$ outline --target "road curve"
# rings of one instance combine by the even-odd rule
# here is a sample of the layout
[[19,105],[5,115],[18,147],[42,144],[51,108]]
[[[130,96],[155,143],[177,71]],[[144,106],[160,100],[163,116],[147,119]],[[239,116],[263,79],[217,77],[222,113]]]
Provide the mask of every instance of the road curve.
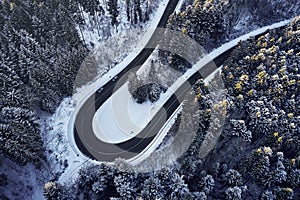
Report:
[[[102,92],[97,91],[88,98],[79,110],[75,118],[74,129],[74,138],[77,145],[81,152],[90,158],[95,159],[101,161],[105,161],[109,162],[114,161],[115,158],[120,157],[127,159],[130,158],[138,152],[139,152],[151,142],[152,138],[140,139],[133,139],[127,142],[116,145],[112,145],[101,141],[95,136],[93,132],[92,125],[93,117],[97,109],[117,90],[120,85],[124,84],[127,80],[127,73],[134,68],[143,64],[151,54],[155,48],[146,48],[141,51],[129,65],[118,74],[116,79],[110,81],[103,86],[102,87]],[[176,7],[179,0],[170,0],[167,5],[165,11],[158,24],[156,28],[165,28],[170,15],[172,14]],[[158,44],[159,35],[160,31],[154,31],[154,32],[146,46],[150,46],[152,47]],[[134,147],[131,150],[130,147]],[[115,84],[118,82],[118,85]]]
[[[115,84],[121,85],[127,81],[127,73],[130,69],[143,64],[153,51],[153,49],[143,49],[139,55],[122,71],[118,75],[119,78],[110,81],[101,88],[103,88],[101,92],[96,92],[89,97],[80,109],[75,118],[74,131],[74,135],[75,141],[80,150],[87,156],[98,161],[111,162],[120,157],[126,159],[130,159],[140,153],[149,145],[156,135],[164,125],[166,121],[179,106],[188,90],[190,84],[201,78],[205,79],[219,67],[220,67],[230,54],[235,46],[232,46],[221,53],[205,65],[198,71],[193,74],[188,80],[184,82],[166,102],[160,110],[155,115],[149,124],[135,137],[125,142],[117,144],[109,144],[101,141],[93,134],[92,124],[93,118],[95,113],[99,108],[116,90],[118,86]],[[159,28],[163,26],[168,18],[166,12],[172,12],[178,3],[173,1],[168,4],[164,15],[159,24]],[[256,34],[256,37],[258,37],[268,30],[267,29]],[[158,42],[150,39],[149,43]]]

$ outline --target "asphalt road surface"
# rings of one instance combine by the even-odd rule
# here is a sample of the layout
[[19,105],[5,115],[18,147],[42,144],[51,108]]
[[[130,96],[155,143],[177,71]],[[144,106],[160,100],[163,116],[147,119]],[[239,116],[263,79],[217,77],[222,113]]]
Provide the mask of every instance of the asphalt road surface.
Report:
[[[87,156],[93,159],[110,162],[114,161],[117,157],[128,159],[140,152],[151,142],[155,135],[153,135],[150,138],[148,133],[158,132],[157,128],[162,127],[165,121],[160,122],[153,127],[149,126],[153,124],[154,120],[136,137],[126,142],[118,144],[110,144],[100,141],[94,134],[92,126],[92,123],[94,115],[101,105],[122,85],[127,81],[128,72],[134,68],[143,64],[155,49],[153,48],[147,48],[142,50],[136,58],[123,70],[113,79],[106,84],[99,90],[90,96],[81,108],[75,117],[74,134],[75,141],[79,149]],[[157,28],[165,28],[170,15],[172,14],[176,7],[179,0],[170,0],[163,15],[158,24]],[[153,47],[158,44],[161,31],[155,31],[146,46]],[[170,99],[169,106],[175,107],[179,107],[179,102],[175,101],[173,104]],[[158,115],[161,111],[157,113]]]
[[[155,115],[147,126],[135,137],[125,142],[117,144],[111,144],[103,142],[96,137],[93,131],[92,124],[94,115],[101,105],[122,85],[127,81],[128,72],[134,68],[143,64],[151,54],[153,52],[154,48],[143,49],[137,57],[123,70],[116,77],[111,80],[100,89],[90,96],[83,105],[75,117],[74,132],[75,141],[81,152],[90,158],[93,159],[104,162],[113,162],[115,159],[120,157],[125,159],[129,159],[141,153],[152,141],[168,119],[181,103],[189,90],[191,85],[196,81],[201,78],[205,79],[207,77],[217,69],[228,57],[234,48],[233,47],[224,52],[191,76],[187,81],[182,84]],[[158,25],[159,28],[164,28],[167,22],[169,16],[174,10],[179,0],[169,1],[165,12]],[[153,34],[147,46],[155,46],[159,41],[157,40],[159,31]],[[263,34],[259,34],[257,37]]]

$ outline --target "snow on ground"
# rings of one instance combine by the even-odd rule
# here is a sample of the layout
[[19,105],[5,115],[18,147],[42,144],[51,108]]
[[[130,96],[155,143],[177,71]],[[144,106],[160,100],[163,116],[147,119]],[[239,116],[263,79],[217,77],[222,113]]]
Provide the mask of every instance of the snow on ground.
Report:
[[142,37],[145,32],[144,30],[140,29],[132,29],[132,30],[124,32],[122,32],[112,37],[108,40],[104,42],[99,43],[98,47],[93,51],[93,54],[96,60],[96,62],[98,66],[97,70],[97,74],[100,78],[101,77],[105,74],[111,69],[115,67],[118,63],[122,62],[126,56],[128,56],[130,52],[135,51],[136,53],[136,44],[143,39],[142,38]]
[[[58,114],[54,116],[53,120],[55,124],[52,124],[52,127],[55,127],[53,133],[58,132],[58,134],[52,134],[60,139],[50,138],[48,139],[49,143],[49,149],[53,148],[55,153],[53,155],[51,159],[57,161],[54,163],[58,163],[56,158],[61,159],[61,163],[66,162],[62,160],[67,160],[68,166],[65,170],[60,166],[59,168],[65,171],[60,178],[60,182],[64,182],[75,176],[79,168],[85,163],[89,162],[87,158],[79,152],[73,140],[72,142],[72,127],[67,127],[67,125],[72,125],[71,121],[73,120],[74,110],[72,111],[73,102],[69,99],[66,99],[61,105],[57,112]],[[74,95],[76,102],[75,102],[77,109],[84,103],[85,99],[89,97],[89,95],[95,91],[103,85],[122,70],[139,52],[148,40],[152,34],[154,30],[148,29],[141,40],[141,41],[135,48],[121,63],[117,65],[113,68],[109,68],[109,73],[107,73],[92,83],[83,87],[79,89],[77,94]],[[153,25],[158,22],[165,7],[163,4],[167,2],[167,0],[161,2],[160,6],[157,11],[155,16],[149,26],[154,27]],[[145,110],[149,111],[149,107],[153,106],[152,104],[148,104],[148,105],[141,107],[141,112],[137,113],[136,117],[130,113],[131,119],[135,119],[140,118],[142,113],[146,113]],[[226,50],[226,45],[210,53],[212,58],[217,54],[222,52],[222,48]],[[167,92],[161,95],[159,102],[161,102],[168,98],[171,93]],[[187,71],[187,74],[181,77],[179,83],[187,77],[185,76],[193,73],[193,69]],[[131,105],[130,111],[135,111],[139,110],[136,105],[132,105],[132,102],[128,101]],[[238,41],[241,39],[247,39],[250,35],[254,35],[257,33],[262,32],[262,30],[258,30],[245,37],[240,38]],[[172,122],[174,118],[169,119],[170,124],[166,123],[165,127],[169,126]],[[263,30],[270,28],[276,28],[273,26],[269,26]],[[227,47],[234,44],[235,40],[232,44],[227,44]],[[287,21],[280,24],[280,25],[288,23]],[[108,66],[108,63],[103,63],[103,64]],[[70,122],[66,124],[66,122],[70,120]],[[164,136],[160,133],[160,137]],[[62,120],[56,120],[56,118],[60,119]],[[60,142],[64,140],[66,142]],[[54,142],[57,141],[57,144]],[[277,27],[279,26],[277,23]],[[154,147],[153,145],[150,147]],[[75,112],[76,114],[76,107]],[[56,168],[55,166],[52,167]]]
[[[102,16],[99,12],[97,16],[92,16],[88,13],[84,11],[82,7],[80,9],[82,13],[84,21],[84,25],[77,25],[77,29],[80,36],[83,41],[87,44],[90,49],[92,49],[100,43],[121,32],[129,31],[132,29],[143,29],[149,25],[149,22],[145,23],[140,23],[135,25],[127,20],[126,5],[126,1],[119,0],[118,2],[119,10],[119,14],[117,18],[118,22],[119,22],[118,26],[111,26],[111,20],[110,15],[106,8],[107,8],[107,1],[100,0],[100,4],[104,9],[105,12]],[[151,3],[148,2],[149,7],[148,9],[152,10],[156,10],[161,0],[151,0]],[[146,8],[145,1],[141,5],[142,12],[145,13]],[[155,13],[151,12],[149,17],[153,20]],[[98,19],[96,25],[94,19],[95,17]]]
[[[149,22],[145,25],[144,29],[137,29],[127,30],[116,35],[108,40],[109,41],[99,42],[97,47],[92,51],[91,56],[95,57],[97,68],[97,74],[94,79],[87,84],[79,88],[76,88],[76,95],[88,95],[95,91],[102,85],[106,84],[111,78],[115,76],[135,58],[146,45],[155,30],[163,14],[167,4],[169,0],[162,0],[159,5],[155,12],[151,14]],[[84,71],[84,64],[80,70]]]
[[[107,143],[120,143],[129,139],[135,136],[140,131],[139,127],[135,126],[135,124],[130,124],[123,126],[118,125],[123,122],[128,122],[130,123],[132,121],[125,121],[123,120],[119,122],[115,118],[114,114],[116,114],[112,111],[114,104],[113,106],[111,98],[109,98],[100,109],[98,109],[94,116],[92,125],[96,135],[98,139],[99,139]],[[126,95],[126,92],[125,95],[122,95],[122,100],[123,104],[119,105],[121,106],[115,109],[120,109],[121,107],[120,113],[125,114],[123,108],[127,108],[127,106],[123,107],[124,103],[128,102],[127,98],[129,97],[130,99],[130,95]],[[122,93],[122,89],[121,89],[119,93]],[[118,95],[116,95],[115,98],[118,98]],[[125,129],[129,127],[129,130]],[[105,125],[103,124],[107,124],[107,126]]]
[[[95,81],[78,89],[76,94],[74,94],[73,98],[66,98],[61,104],[53,116],[49,119],[45,118],[45,134],[44,136],[45,146],[47,150],[47,156],[51,163],[53,171],[62,174],[59,179],[60,182],[66,182],[72,180],[77,174],[82,165],[88,164],[94,162],[83,155],[76,146],[73,136],[73,126],[75,113],[89,96],[91,94],[107,82],[131,62],[146,44],[150,38],[155,29],[150,27],[156,27],[165,9],[168,0],[162,0],[158,8],[150,17],[150,22],[146,24],[148,28],[142,35],[141,32],[136,32],[132,35],[127,33],[125,36],[121,34],[115,37],[115,42],[116,46],[114,52],[120,52],[116,57],[120,59],[112,61],[110,56],[106,54],[105,56],[97,58],[100,63],[104,70],[99,69],[99,75]],[[106,43],[106,49],[101,46],[92,53],[95,55],[100,55],[107,51],[112,47],[112,43]],[[126,49],[124,50],[117,44],[121,44],[125,47],[131,46],[132,50]],[[108,65],[113,62],[115,62],[112,67]],[[107,57],[107,60],[103,60],[103,57]],[[123,57],[128,54],[129,56]],[[120,64],[116,64],[120,61]],[[131,45],[138,44],[135,46]]]
[[150,69],[151,61],[153,65],[153,66],[158,73],[155,75],[159,76],[157,77],[162,85],[166,87],[168,87],[172,85],[181,75],[182,77],[182,72],[175,70],[167,65],[162,63],[159,59],[159,47],[156,47],[152,53],[146,61],[140,68],[136,73],[142,80],[147,80]]
[[[159,147],[163,142],[166,136],[175,122],[178,116],[181,112],[183,107],[179,106],[166,122],[159,132],[159,133],[151,142],[141,153],[129,160],[128,161],[133,165],[136,172],[143,173],[152,172],[161,169],[161,167],[168,166],[166,165],[171,164],[170,160],[174,161],[173,156],[172,158],[173,154],[166,153],[164,148],[158,149]],[[167,142],[163,144],[165,146],[171,143],[173,138],[170,138]],[[167,154],[167,156],[163,156],[166,155]],[[168,157],[168,159],[165,158]]]
[[[149,101],[142,104],[138,104],[131,96],[128,90],[128,83],[126,83],[115,92],[97,111],[93,119],[93,128],[96,135],[99,139],[108,143],[118,143],[126,141],[134,137],[149,123],[152,118],[162,106],[168,98],[172,95],[172,91],[170,89],[165,93],[161,94],[162,98],[161,98],[156,102],[152,103]],[[151,60],[155,59],[152,54],[141,67],[136,73],[142,75],[147,75],[147,70],[150,66]]]
[[[65,177],[65,180],[72,180],[72,179],[79,168],[84,164],[91,161],[86,158],[78,152],[76,150],[68,140],[68,123],[66,123],[73,113],[73,103],[71,98],[65,98],[54,114],[50,116],[44,113],[41,113],[40,121],[42,138],[44,143],[45,153],[48,162],[44,164],[41,170],[37,169],[30,163],[24,166],[19,166],[8,159],[1,159],[0,165],[1,167],[1,172],[7,175],[10,182],[4,191],[0,186],[0,194],[4,194],[11,199],[38,200],[44,199],[43,194],[43,187],[46,182],[56,180],[67,169],[67,173],[64,173]],[[8,190],[7,188],[13,188],[12,190]],[[81,156],[77,156],[78,153]]]
[[[244,35],[221,46],[199,60],[192,68],[187,70],[184,75],[177,79],[177,81],[169,87],[167,92],[161,95],[159,101],[154,104],[147,103],[143,105],[139,105],[134,101],[132,101],[126,85],[122,86],[119,90],[115,92],[103,106],[98,109],[97,113],[102,111],[102,115],[96,114],[93,121],[93,128],[98,124],[103,128],[107,125],[109,129],[113,127],[114,132],[113,133],[115,137],[111,137],[106,142],[116,143],[124,141],[125,135],[128,135],[127,140],[128,140],[139,133],[135,131],[141,131],[147,124],[159,109],[162,106],[178,87],[196,72],[212,60],[227,50],[237,45],[242,40],[246,40],[252,36],[265,32],[266,30],[282,26],[288,24],[291,20],[285,20],[285,21],[261,28],[250,33]],[[140,160],[147,158],[148,154],[142,153],[143,156],[138,156]],[[140,74],[145,71],[145,67],[141,67],[137,74]],[[105,121],[106,116],[111,116],[111,120],[109,122]],[[207,81],[211,79],[218,70],[214,70],[216,71],[210,76],[209,76]],[[158,135],[163,138],[167,132],[160,133]],[[154,146],[158,146],[158,143],[153,143],[151,149],[155,150]],[[144,66],[146,66],[152,58],[148,58]],[[99,129],[94,129],[95,134],[99,135],[98,133]],[[100,133],[101,137],[106,134]],[[133,130],[132,136],[129,134]],[[122,141],[120,141],[121,135],[122,137]],[[108,133],[112,135],[112,132]]]
[[[60,174],[64,173],[64,177],[67,179],[72,180],[72,178],[80,167],[84,164],[91,161],[87,158],[79,151],[78,152],[77,147],[74,147],[74,143],[68,139],[72,133],[69,132],[69,123],[66,123],[73,117],[73,113],[74,109],[73,106],[73,102],[71,98],[65,98],[53,115],[47,119],[45,119],[42,127],[43,133],[43,139],[45,146],[46,151],[46,155],[50,164],[51,171],[59,176]],[[67,173],[63,172],[67,171]]]
[[176,8],[175,7],[175,11],[177,14],[181,12],[181,8],[185,0],[179,0],[179,1]]
[[44,199],[43,194],[43,190],[44,180],[49,177],[47,169],[43,171],[36,169],[33,164],[29,164],[22,166],[17,165],[9,159],[1,157],[0,165],[1,167],[1,172],[7,176],[8,180],[8,185],[0,186],[0,199],[4,199],[4,195],[12,200],[16,199],[29,200],[40,200]]

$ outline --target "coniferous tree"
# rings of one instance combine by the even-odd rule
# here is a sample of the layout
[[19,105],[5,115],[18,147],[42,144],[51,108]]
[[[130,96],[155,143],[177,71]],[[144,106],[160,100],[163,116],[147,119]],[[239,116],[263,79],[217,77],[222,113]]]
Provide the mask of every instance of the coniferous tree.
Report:
[[36,163],[39,166],[41,162],[44,157],[42,144],[37,116],[33,112],[26,109],[19,108],[15,107],[5,107],[0,111],[1,118],[0,123],[1,129],[0,136],[0,140],[3,145],[1,145],[1,152],[3,152],[7,155],[12,159],[18,163],[24,165],[28,162]]
[[158,178],[150,177],[150,178],[144,181],[143,186],[141,192],[141,197],[144,199],[157,199],[164,198],[165,196],[165,191],[163,190],[163,186]]
[[171,192],[170,197],[171,199],[175,199],[177,200],[182,199],[187,196],[188,193],[190,193],[186,183],[184,182],[183,177],[184,176],[179,176],[179,174],[175,173],[172,178],[171,188]]
[[52,200],[65,199],[64,197],[63,190],[62,186],[59,183],[55,182],[49,182],[45,184],[44,189],[44,197],[48,200]]
[[118,24],[119,23],[117,17],[118,19],[119,12],[118,1],[116,0],[109,0],[107,3],[108,8],[107,9],[109,13],[111,16],[111,23],[113,26],[117,26]]

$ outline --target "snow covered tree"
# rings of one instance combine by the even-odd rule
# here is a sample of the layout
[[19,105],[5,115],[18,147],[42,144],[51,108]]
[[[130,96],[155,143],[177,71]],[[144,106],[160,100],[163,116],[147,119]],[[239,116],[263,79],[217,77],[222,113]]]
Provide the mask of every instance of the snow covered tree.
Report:
[[54,200],[63,199],[62,189],[60,184],[56,182],[49,182],[45,184],[44,189],[44,197],[48,200]]
[[239,186],[242,182],[241,183],[242,179],[241,175],[237,170],[231,169],[225,174],[224,179],[228,185],[233,186]]
[[193,197],[192,199],[203,200],[207,200],[207,195],[203,192],[194,192],[192,193]]
[[288,173],[287,180],[288,184],[292,187],[299,187],[300,183],[300,170],[298,169],[291,169]]
[[149,71],[149,75],[145,80],[140,78],[139,76],[134,73],[130,73],[128,76],[129,83],[128,85],[128,89],[130,93],[137,102],[141,104],[142,103],[148,100],[152,101],[150,102],[155,102],[159,99],[160,95],[162,92],[166,92],[167,88],[160,84],[156,71],[153,66],[152,63]]
[[[126,0],[126,6],[127,20],[134,24],[139,24],[137,23],[142,22],[144,21],[143,16],[143,14],[141,6],[141,1],[139,0]],[[142,2],[146,4],[147,7],[148,3],[148,2]],[[147,8],[145,13],[147,13],[148,9]]]
[[176,173],[172,176],[171,189],[171,191],[170,198],[173,199],[177,200],[182,199],[189,193],[190,193],[186,183],[184,182],[183,177]]
[[206,172],[201,172],[201,174],[202,178],[200,180],[198,184],[199,190],[199,191],[203,191],[204,193],[208,195],[213,189],[215,185],[215,182],[212,176],[210,175],[206,175],[205,176]]
[[131,95],[136,99],[138,103],[143,103],[147,98],[147,94],[144,88],[146,87],[143,83],[143,81],[135,74],[137,73],[130,73],[128,76],[128,89]]
[[150,178],[144,181],[141,191],[141,197],[144,199],[157,199],[164,198],[165,196],[165,191],[163,190],[163,186],[158,178],[150,177]]
[[29,110],[15,107],[4,107],[0,113],[1,118],[0,123],[0,140],[2,145],[0,147],[0,151],[5,153],[10,158],[20,164],[24,165],[30,162],[40,165],[42,159],[44,158],[42,142],[40,134],[38,118],[35,113]]
[[149,86],[149,90],[148,94],[149,93],[148,97],[151,102],[155,102],[159,100],[161,93],[162,93],[166,92],[167,88],[159,84],[155,83],[148,85]]
[[126,199],[133,199],[137,194],[138,185],[137,187],[138,180],[137,177],[138,175],[130,164],[124,160],[120,158],[115,160],[115,166],[117,170],[114,179],[114,183],[116,190],[121,198]]
[[288,188],[276,187],[273,192],[276,200],[286,200],[293,199],[293,194],[294,196],[293,190],[290,188]]
[[247,164],[247,169],[252,177],[256,180],[260,182],[265,185],[269,184],[270,174],[270,166],[271,168],[270,159],[269,155],[268,155],[264,149],[266,148],[259,148],[256,150],[254,150]]
[[127,178],[120,176],[116,176],[114,179],[116,189],[119,195],[122,199],[134,199],[135,195],[136,195],[136,191],[131,184],[131,183]]
[[76,181],[77,188],[76,191],[76,195],[78,196],[83,195],[85,198],[90,199],[106,199],[111,196],[115,196],[118,194],[115,188],[114,184],[115,172],[115,168],[112,166],[107,165],[102,163],[103,164],[97,165],[90,165],[86,166],[80,170],[78,174],[78,178]]
[[111,16],[111,23],[113,26],[117,26],[118,24],[119,23],[117,17],[118,19],[119,12],[118,1],[116,0],[108,0],[107,4],[108,8],[107,9],[109,13]]
[[231,119],[230,122],[231,125],[233,130],[232,133],[233,136],[242,136],[243,140],[249,142],[251,142],[252,135],[251,131],[248,131],[244,120],[237,120]]
[[156,175],[156,177],[160,180],[161,184],[165,187],[170,187],[170,186],[172,179],[172,173],[173,173],[170,167],[165,167],[161,169]]
[[283,153],[282,152],[278,152],[277,155],[277,161],[275,170],[271,172],[272,179],[275,183],[279,183],[279,184],[285,181],[286,181],[287,177],[287,172],[285,171],[285,167],[283,163],[284,161]]
[[239,187],[235,186],[236,187],[231,187],[229,188],[225,191],[226,195],[226,200],[242,200],[242,191]]
[[133,20],[136,25],[138,22],[142,22],[143,21],[142,14],[141,4],[140,0],[133,0],[134,2],[134,18]]
[[268,190],[264,192],[261,197],[261,200],[275,200],[275,198],[274,194],[270,191],[268,191]]

